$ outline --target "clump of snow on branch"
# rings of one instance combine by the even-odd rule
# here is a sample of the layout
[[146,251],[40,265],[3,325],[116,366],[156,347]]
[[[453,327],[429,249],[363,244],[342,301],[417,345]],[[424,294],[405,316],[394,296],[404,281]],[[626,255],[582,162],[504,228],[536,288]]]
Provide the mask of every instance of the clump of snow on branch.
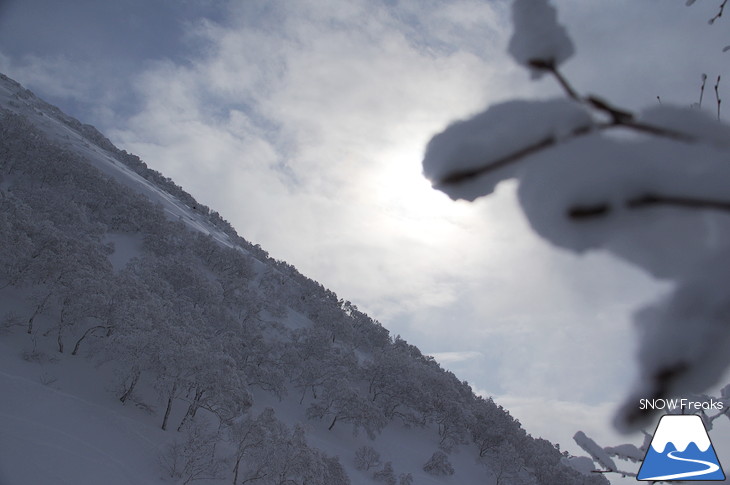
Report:
[[620,410],[615,424],[621,429],[636,429],[645,424],[649,411],[639,411],[638,399],[667,397],[700,392],[716,382],[730,363],[730,335],[727,318],[730,313],[730,292],[727,284],[730,262],[730,162],[730,127],[700,111],[665,105],[651,107],[637,114],[618,108],[595,96],[581,96],[558,70],[558,64],[568,58],[574,49],[563,27],[557,24],[555,10],[545,1],[514,0],[515,33],[508,49],[516,60],[531,70],[551,74],[565,91],[566,99],[508,101],[491,107],[472,118],[452,124],[429,142],[423,164],[425,177],[453,199],[471,200],[492,193],[499,182],[513,177],[518,183],[518,200],[533,230],[552,244],[577,253],[601,249],[631,263],[657,278],[674,284],[671,294],[637,312],[635,318],[639,331],[639,380]]
[[628,142],[614,140],[596,134],[541,152],[537,162],[522,163],[524,168],[518,191],[520,203],[534,230],[555,245],[578,252],[594,249],[604,249],[641,267],[658,278],[685,278],[710,255],[724,250],[721,236],[728,236],[727,214],[692,209],[693,201],[699,204],[723,199],[724,185],[730,178],[730,166],[723,162],[726,154],[713,148],[669,141],[643,140]]
[[437,186],[453,199],[473,200],[477,197],[491,193],[499,182],[519,175],[525,167],[515,162],[515,154],[520,154],[557,141],[577,131],[589,129],[593,122],[586,108],[578,103],[563,98],[539,101],[515,100],[496,105],[467,120],[455,122],[429,142],[423,163],[424,173],[428,179],[437,181],[449,178],[460,183],[444,183]]
[[582,431],[578,431],[574,436],[574,441],[594,459],[597,462],[608,470],[612,471],[617,469],[616,465],[607,452],[590,438]]
[[697,142],[713,144],[721,148],[730,148],[730,130],[727,125],[718,122],[701,111],[684,107],[661,104],[644,109],[637,118],[647,124],[686,135]]
[[605,473],[610,472],[619,474],[625,477],[630,476],[636,476],[636,473],[619,469],[612,457],[635,463],[642,461],[651,440],[651,435],[646,435],[650,438],[645,441],[643,447],[638,449],[635,445],[629,444],[624,444],[613,447],[602,447],[589,437],[583,431],[578,431],[573,438],[577,445],[589,454],[591,458],[583,457],[574,457],[572,461],[567,463],[583,473],[596,471],[595,468],[590,468],[588,461],[592,467],[594,461],[602,468],[601,472]]
[[516,0],[513,4],[512,12],[514,31],[509,43],[508,51],[518,63],[529,68],[534,79],[543,76],[544,71],[533,67],[534,63],[545,64],[557,67],[574,54],[574,46],[564,27],[557,22],[557,13],[554,7],[546,0]]
[[[677,393],[686,390],[694,391],[704,389],[716,383],[722,376],[728,364],[730,353],[730,333],[728,329],[728,318],[730,307],[726,283],[730,268],[726,253],[699,267],[696,275],[681,282],[673,292],[662,300],[641,310],[635,317],[639,326],[643,351],[639,356],[643,381],[654,384],[651,397]],[[641,385],[626,403],[622,411],[621,416],[633,417],[638,411],[635,402],[646,396],[646,385]]]
[[610,455],[628,461],[636,463],[643,461],[646,450],[642,451],[634,445],[629,443],[624,444],[611,447],[605,447],[604,450]]

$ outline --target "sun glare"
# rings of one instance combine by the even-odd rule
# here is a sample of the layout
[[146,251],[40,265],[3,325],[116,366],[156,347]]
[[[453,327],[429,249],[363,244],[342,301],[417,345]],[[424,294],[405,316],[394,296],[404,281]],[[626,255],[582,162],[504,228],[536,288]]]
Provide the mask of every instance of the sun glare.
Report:
[[441,192],[434,189],[422,173],[421,162],[424,145],[416,142],[406,142],[388,148],[379,155],[378,160],[380,169],[373,174],[374,196],[388,223],[394,225],[393,230],[408,237],[437,246],[450,244],[458,237],[459,229],[466,223],[469,213],[464,205],[454,202]]

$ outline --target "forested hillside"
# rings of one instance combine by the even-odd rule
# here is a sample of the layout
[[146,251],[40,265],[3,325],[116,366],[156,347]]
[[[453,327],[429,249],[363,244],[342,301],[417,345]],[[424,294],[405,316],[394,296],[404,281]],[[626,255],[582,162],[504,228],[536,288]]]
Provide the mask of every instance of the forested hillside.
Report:
[[[570,460],[548,441],[532,438],[509,413],[489,399],[476,396],[467,384],[347,301],[241,238],[227,222],[135,156],[118,149],[93,128],[68,117],[3,75],[0,85],[0,340],[13,346],[19,360],[66,366],[73,358],[108,380],[106,388],[93,391],[115,396],[111,409],[165,431],[166,438],[149,459],[160,473],[149,479],[179,482],[342,485],[347,483],[426,484],[430,483],[569,484],[608,483],[600,474],[581,474],[565,464]],[[15,417],[0,412],[0,424]]]

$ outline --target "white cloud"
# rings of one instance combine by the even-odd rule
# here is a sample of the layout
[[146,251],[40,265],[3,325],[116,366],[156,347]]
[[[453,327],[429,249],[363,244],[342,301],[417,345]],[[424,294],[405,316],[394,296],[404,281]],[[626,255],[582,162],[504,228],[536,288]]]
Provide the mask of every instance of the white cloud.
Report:
[[482,352],[476,351],[456,351],[454,352],[440,352],[431,354],[437,361],[443,364],[447,364],[464,361],[476,358],[482,357]]
[[[454,117],[462,115],[487,101],[483,83],[493,80],[495,87],[509,80],[498,81],[504,54],[489,54],[494,64],[453,44],[442,55],[412,37],[408,21],[437,25],[441,43],[458,41],[460,16],[450,7],[408,12],[372,8],[369,2],[272,3],[272,11],[256,12],[260,17],[252,21],[250,3],[232,12],[226,26],[205,20],[194,27],[188,42],[198,38],[201,52],[189,64],[157,63],[139,77],[136,87],[146,106],[122,128],[111,132],[113,138],[163,171],[234,223],[241,233],[315,278],[383,318],[421,307],[444,306],[455,299],[454,275],[467,272],[471,258],[455,251],[453,241],[466,239],[480,210],[469,207],[456,207],[430,188],[420,174],[421,153],[430,135]],[[497,32],[497,17],[489,4],[471,4],[475,15],[470,25]]]

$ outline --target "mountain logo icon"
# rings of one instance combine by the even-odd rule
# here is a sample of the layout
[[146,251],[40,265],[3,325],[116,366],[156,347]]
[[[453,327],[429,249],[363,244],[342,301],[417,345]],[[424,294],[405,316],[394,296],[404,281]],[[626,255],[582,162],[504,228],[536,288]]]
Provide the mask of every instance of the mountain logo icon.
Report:
[[665,415],[660,420],[637,477],[638,481],[721,481],[725,480],[725,476],[700,415]]

